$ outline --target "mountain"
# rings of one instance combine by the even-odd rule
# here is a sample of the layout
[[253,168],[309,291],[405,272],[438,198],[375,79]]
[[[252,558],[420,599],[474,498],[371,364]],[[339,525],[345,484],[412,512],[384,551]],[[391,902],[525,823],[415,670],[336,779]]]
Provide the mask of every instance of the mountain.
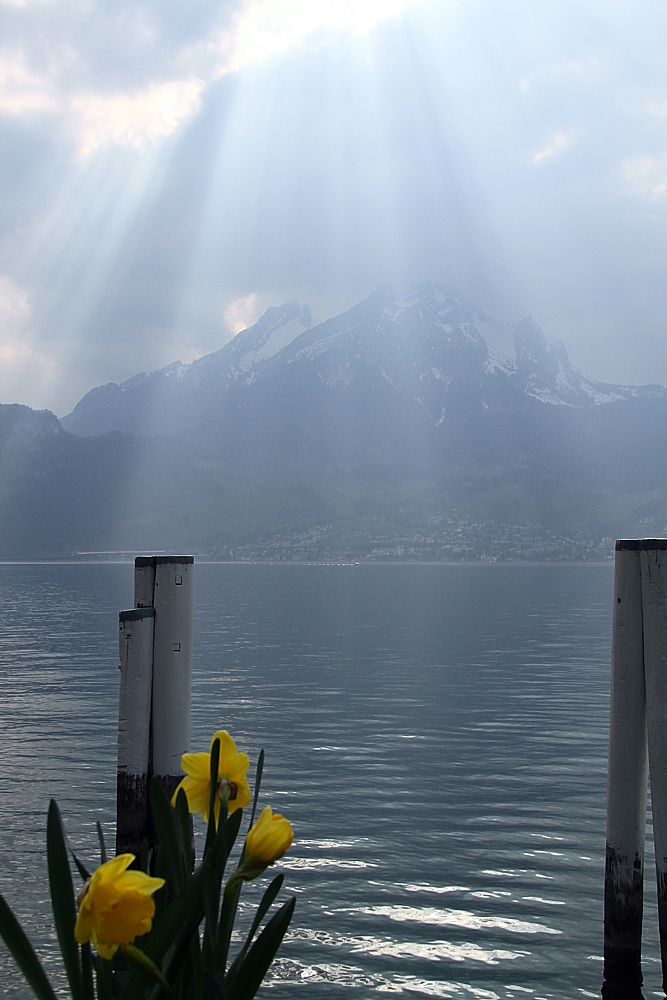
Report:
[[582,407],[623,400],[658,397],[666,391],[659,386],[616,386],[597,382],[572,367],[564,345],[547,336],[529,316],[517,323],[501,324],[454,296],[426,284],[412,288],[385,287],[340,316],[313,327],[309,308],[294,302],[269,309],[255,325],[242,332],[221,349],[186,366],[178,362],[150,374],[141,373],[121,384],[111,383],[91,390],[62,421],[62,427],[75,434],[90,436],[116,430],[139,434],[171,433],[181,436],[209,423],[213,414],[227,416],[226,396],[231,395],[237,405],[255,381],[275,396],[286,382],[295,392],[299,383],[331,396],[330,390],[349,397],[362,393],[382,394],[380,386],[405,403],[414,402],[436,425],[452,405],[459,410],[517,405],[527,397],[549,404]]
[[[527,525],[537,540],[530,551],[552,551],[555,538],[597,538],[640,531],[639,523],[667,524],[667,392],[660,386],[619,386],[600,383],[572,367],[564,345],[546,335],[531,318],[501,324],[461,298],[427,284],[405,288],[383,287],[345,313],[314,325],[308,307],[294,302],[273,309],[219,350],[188,365],[177,364],[90,391],[59,424],[52,415],[0,407],[7,429],[0,457],[0,551],[38,553],[87,548],[188,548],[212,552],[247,551],[258,557],[273,545],[310,545],[311,555],[388,551],[446,555],[462,532],[474,540],[476,554],[496,553],[494,538],[515,539],[501,552],[525,554]],[[555,546],[561,554],[581,551],[563,541]]]
[[116,434],[94,439],[81,439],[66,433],[54,415],[48,411],[34,411],[25,406],[3,404],[0,408],[0,555],[22,557],[58,555],[84,548],[107,548],[115,537],[117,525],[123,514],[123,476],[117,474],[136,450],[136,439]]
[[279,307],[270,307],[255,325],[243,331],[219,350],[186,365],[177,362],[149,374],[141,373],[121,384],[109,383],[91,390],[61,422],[64,428],[75,435],[94,436],[116,430],[139,434],[180,433],[187,423],[205,416],[219,394],[240,380],[248,380],[262,363],[273,357],[296,337],[313,323],[309,307],[292,302]]

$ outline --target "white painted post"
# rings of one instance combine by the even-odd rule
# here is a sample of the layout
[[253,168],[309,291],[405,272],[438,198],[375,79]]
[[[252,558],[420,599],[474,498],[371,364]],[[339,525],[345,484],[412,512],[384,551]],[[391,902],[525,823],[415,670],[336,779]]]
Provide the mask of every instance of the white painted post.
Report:
[[139,853],[144,838],[151,842],[153,838],[148,802],[150,777],[155,773],[170,794],[181,778],[181,755],[189,750],[193,624],[194,613],[193,556],[136,557],[134,585],[135,609],[119,613],[121,686],[120,694],[117,795],[117,853]]
[[120,689],[118,738],[117,811],[116,853],[140,853],[142,843],[148,832],[147,794],[149,775],[149,736],[151,708],[154,616],[153,608],[141,608],[119,612]]
[[194,599],[193,573],[194,556],[157,556],[156,560],[154,596],[155,621],[152,714],[152,771],[162,782],[169,793],[173,791],[182,776],[181,755],[189,750]]
[[663,991],[667,982],[667,539],[644,539],[641,543],[642,592],[643,596],[644,665],[646,684],[651,795],[658,896],[658,908],[663,980]]
[[641,945],[643,902],[643,879],[647,784],[646,696],[644,679],[641,568],[638,540],[620,540],[616,543],[612,640],[611,706],[607,806],[607,834],[604,902],[604,979],[630,991],[641,987]]

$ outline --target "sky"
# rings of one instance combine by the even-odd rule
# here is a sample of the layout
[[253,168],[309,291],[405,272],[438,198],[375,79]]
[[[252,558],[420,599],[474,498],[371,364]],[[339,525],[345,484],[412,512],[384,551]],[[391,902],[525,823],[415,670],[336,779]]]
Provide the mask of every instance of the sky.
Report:
[[502,321],[532,315],[547,333],[564,342],[574,365],[597,379],[618,383],[667,382],[667,3],[578,0],[188,0],[0,0],[0,403],[19,402],[64,416],[91,387],[215,351],[270,306],[298,298],[319,322],[354,305],[381,284],[429,281],[461,295]]

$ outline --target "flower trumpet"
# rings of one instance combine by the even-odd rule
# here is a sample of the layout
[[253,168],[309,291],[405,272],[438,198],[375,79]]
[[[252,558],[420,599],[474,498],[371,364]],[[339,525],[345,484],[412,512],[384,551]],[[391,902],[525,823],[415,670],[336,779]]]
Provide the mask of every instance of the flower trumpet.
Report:
[[81,945],[91,940],[101,958],[111,959],[119,947],[131,944],[135,938],[150,931],[155,910],[155,903],[151,896],[166,883],[164,879],[151,877],[140,871],[127,871],[128,867],[135,859],[134,854],[122,854],[100,866],[85,884],[79,896],[79,911],[74,931],[76,941]]

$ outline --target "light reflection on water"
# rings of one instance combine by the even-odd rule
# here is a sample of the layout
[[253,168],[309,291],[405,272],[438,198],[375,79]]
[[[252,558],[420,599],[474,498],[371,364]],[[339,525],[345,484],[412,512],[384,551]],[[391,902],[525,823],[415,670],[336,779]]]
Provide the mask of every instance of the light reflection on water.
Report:
[[[384,993],[451,998],[557,998],[599,995],[612,570],[605,566],[230,566],[197,564],[192,749],[205,749],[214,729],[227,727],[254,761],[262,745],[268,751],[262,799],[293,819],[297,842],[284,863],[287,887],[297,895],[296,917],[271,979],[271,996],[335,999]],[[0,776],[0,888],[27,923],[50,967],[55,961],[42,849],[46,809],[51,794],[59,800],[74,847],[93,862],[97,817],[113,841],[118,674],[117,612],[132,603],[131,565],[0,566],[0,687],[3,766]],[[647,997],[660,982],[656,921],[650,902],[645,937]],[[3,949],[0,953],[0,981],[8,997],[28,996]]]

